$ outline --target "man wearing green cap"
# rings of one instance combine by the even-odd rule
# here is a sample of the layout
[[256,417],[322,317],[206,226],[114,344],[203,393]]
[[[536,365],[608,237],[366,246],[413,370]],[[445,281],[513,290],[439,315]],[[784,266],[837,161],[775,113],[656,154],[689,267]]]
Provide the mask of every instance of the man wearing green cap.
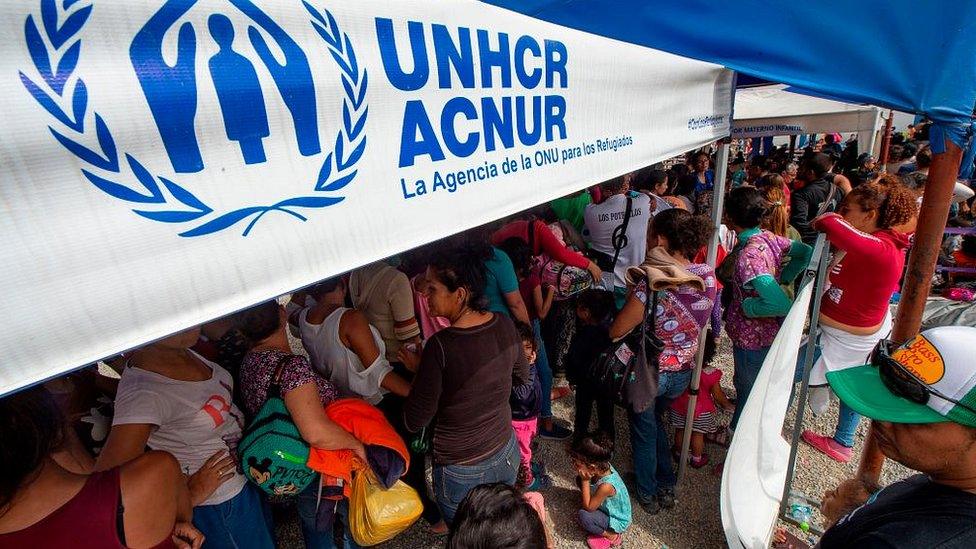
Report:
[[841,400],[857,412],[874,420],[879,445],[885,456],[921,473],[890,485],[875,494],[863,505],[842,518],[823,535],[820,548],[855,547],[862,549],[877,547],[909,547],[976,548],[976,327],[948,326],[928,330],[895,350],[883,340],[871,356],[871,364],[827,373],[828,383]]

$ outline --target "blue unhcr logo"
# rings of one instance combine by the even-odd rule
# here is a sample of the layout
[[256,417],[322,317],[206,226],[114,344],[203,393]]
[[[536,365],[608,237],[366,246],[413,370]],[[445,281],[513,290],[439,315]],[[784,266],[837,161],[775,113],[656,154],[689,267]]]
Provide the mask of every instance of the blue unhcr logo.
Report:
[[[187,227],[178,235],[188,237],[208,235],[247,221],[244,236],[269,212],[283,212],[303,221],[308,220],[300,210],[325,208],[344,200],[334,194],[355,180],[357,164],[365,150],[367,70],[359,67],[350,39],[340,28],[332,14],[303,0],[311,24],[339,69],[343,94],[342,124],[336,136],[333,151],[326,154],[310,193],[273,203],[218,212],[173,179],[153,174],[131,154],[120,154],[113,135],[98,111],[89,116],[89,95],[83,79],[75,75],[83,41],[77,37],[90,17],[94,4],[79,6],[79,0],[40,0],[40,26],[32,14],[25,20],[25,41],[40,81],[20,72],[21,80],[30,94],[59,124],[48,126],[56,140],[88,167],[81,172],[98,189],[117,199],[135,205],[134,213],[150,220]],[[178,26],[176,65],[169,65],[162,57],[163,36],[196,4],[198,0],[168,0],[140,29],[130,45],[129,58],[175,173],[194,173],[207,169],[196,137],[198,32],[189,21]],[[216,12],[207,18],[207,32],[218,50],[207,60],[207,71],[213,83],[227,139],[239,147],[244,165],[261,164],[267,160],[263,141],[270,133],[264,93],[252,61],[234,49],[235,29],[229,16]],[[306,53],[273,19],[248,0],[228,0],[248,19],[247,37],[273,81],[278,96],[290,114],[300,155],[313,156],[322,154],[314,82]],[[82,145],[79,138],[93,131],[99,150]],[[271,37],[284,62],[279,62],[259,29]],[[94,129],[85,121],[94,120]]]

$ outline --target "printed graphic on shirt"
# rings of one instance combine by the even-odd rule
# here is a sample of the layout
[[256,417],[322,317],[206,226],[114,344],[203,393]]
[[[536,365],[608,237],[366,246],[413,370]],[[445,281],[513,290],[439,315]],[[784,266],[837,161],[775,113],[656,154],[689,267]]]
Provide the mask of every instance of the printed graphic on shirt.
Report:
[[836,287],[831,287],[825,294],[828,299],[838,305],[841,301],[843,296],[843,289]]

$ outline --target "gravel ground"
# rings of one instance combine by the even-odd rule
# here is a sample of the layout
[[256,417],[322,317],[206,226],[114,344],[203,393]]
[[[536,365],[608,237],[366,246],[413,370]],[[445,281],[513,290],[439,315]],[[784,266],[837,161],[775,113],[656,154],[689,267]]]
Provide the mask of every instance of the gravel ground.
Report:
[[[714,474],[712,464],[698,470],[689,468],[677,487],[678,499],[677,508],[650,517],[635,502],[633,514],[634,521],[624,537],[624,544],[631,547],[720,548],[726,545],[721,523],[718,497],[721,479]],[[558,547],[585,547],[585,538],[574,519],[579,503],[579,494],[574,484],[574,472],[563,443],[539,439],[536,454],[546,465],[555,485],[544,494],[551,521],[550,528]],[[824,492],[855,473],[857,459],[846,465],[834,462],[801,442],[794,489],[814,498],[820,498]],[[294,509],[286,505],[277,505],[275,511],[279,547],[297,549],[303,546]],[[429,534],[427,524],[420,520],[403,534],[379,547],[391,549],[442,546],[443,540]],[[626,479],[633,473],[626,415],[618,408],[616,417],[618,446],[614,465]],[[728,395],[735,395],[731,383],[732,367],[731,346],[724,334],[715,365],[724,372],[722,383]],[[832,433],[838,413],[835,404],[828,413],[816,418],[806,413],[805,427],[822,433]],[[907,469],[889,461],[885,466],[882,485],[911,474]],[[569,421],[573,415],[573,397],[569,396],[554,403],[554,415]],[[857,437],[854,456],[859,456],[867,430],[867,421],[862,421]],[[724,459],[724,449],[709,444],[707,451],[713,464]],[[795,408],[788,413],[784,434],[790,437]],[[719,421],[726,424],[729,419],[727,415]],[[817,515],[814,521],[822,524],[822,519]]]

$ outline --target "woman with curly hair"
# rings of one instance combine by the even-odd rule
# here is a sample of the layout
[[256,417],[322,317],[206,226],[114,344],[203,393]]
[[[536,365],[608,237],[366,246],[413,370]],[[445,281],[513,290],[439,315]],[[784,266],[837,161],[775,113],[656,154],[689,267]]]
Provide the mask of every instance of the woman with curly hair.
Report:
[[[908,237],[897,228],[907,225],[916,217],[918,210],[915,193],[885,177],[877,183],[861,185],[846,196],[837,213],[825,213],[813,221],[814,228],[826,234],[831,244],[837,251],[829,277],[827,290],[821,300],[819,342],[810,381],[811,387],[825,387],[818,392],[826,397],[826,372],[863,364],[879,340],[891,331],[889,301],[899,282],[904,266]],[[808,430],[803,433],[803,440],[832,459],[841,462],[849,461],[860,416],[841,402],[838,422],[833,437],[825,436]],[[812,407],[819,401],[823,407],[827,401],[822,398],[812,400]]]
[[[716,283],[714,271],[708,264],[692,262],[698,250],[708,242],[713,229],[707,217],[693,215],[686,211],[675,208],[658,213],[651,221],[648,234],[648,249],[643,263],[627,270],[627,282],[631,289],[624,306],[611,325],[609,336],[618,341],[643,323],[659,337],[664,345],[658,359],[659,380],[656,404],[643,412],[629,414],[638,501],[648,513],[655,514],[663,508],[673,508],[675,500],[674,489],[676,484],[663,417],[670,403],[685,391],[690,381],[700,334],[709,321],[716,297]],[[650,311],[656,291],[658,296],[656,309]]]
[[433,259],[427,270],[425,297],[431,313],[448,319],[451,324],[428,339],[420,356],[404,348],[400,352],[401,359],[410,370],[417,371],[413,387],[404,405],[404,422],[407,430],[416,434],[435,421],[433,443],[433,479],[437,502],[447,524],[451,524],[460,503],[472,488],[486,482],[515,483],[520,457],[511,422],[510,398],[514,377],[519,384],[529,381],[529,370],[515,326],[507,316],[488,311],[485,295],[485,269],[483,252],[469,247],[448,251]]

